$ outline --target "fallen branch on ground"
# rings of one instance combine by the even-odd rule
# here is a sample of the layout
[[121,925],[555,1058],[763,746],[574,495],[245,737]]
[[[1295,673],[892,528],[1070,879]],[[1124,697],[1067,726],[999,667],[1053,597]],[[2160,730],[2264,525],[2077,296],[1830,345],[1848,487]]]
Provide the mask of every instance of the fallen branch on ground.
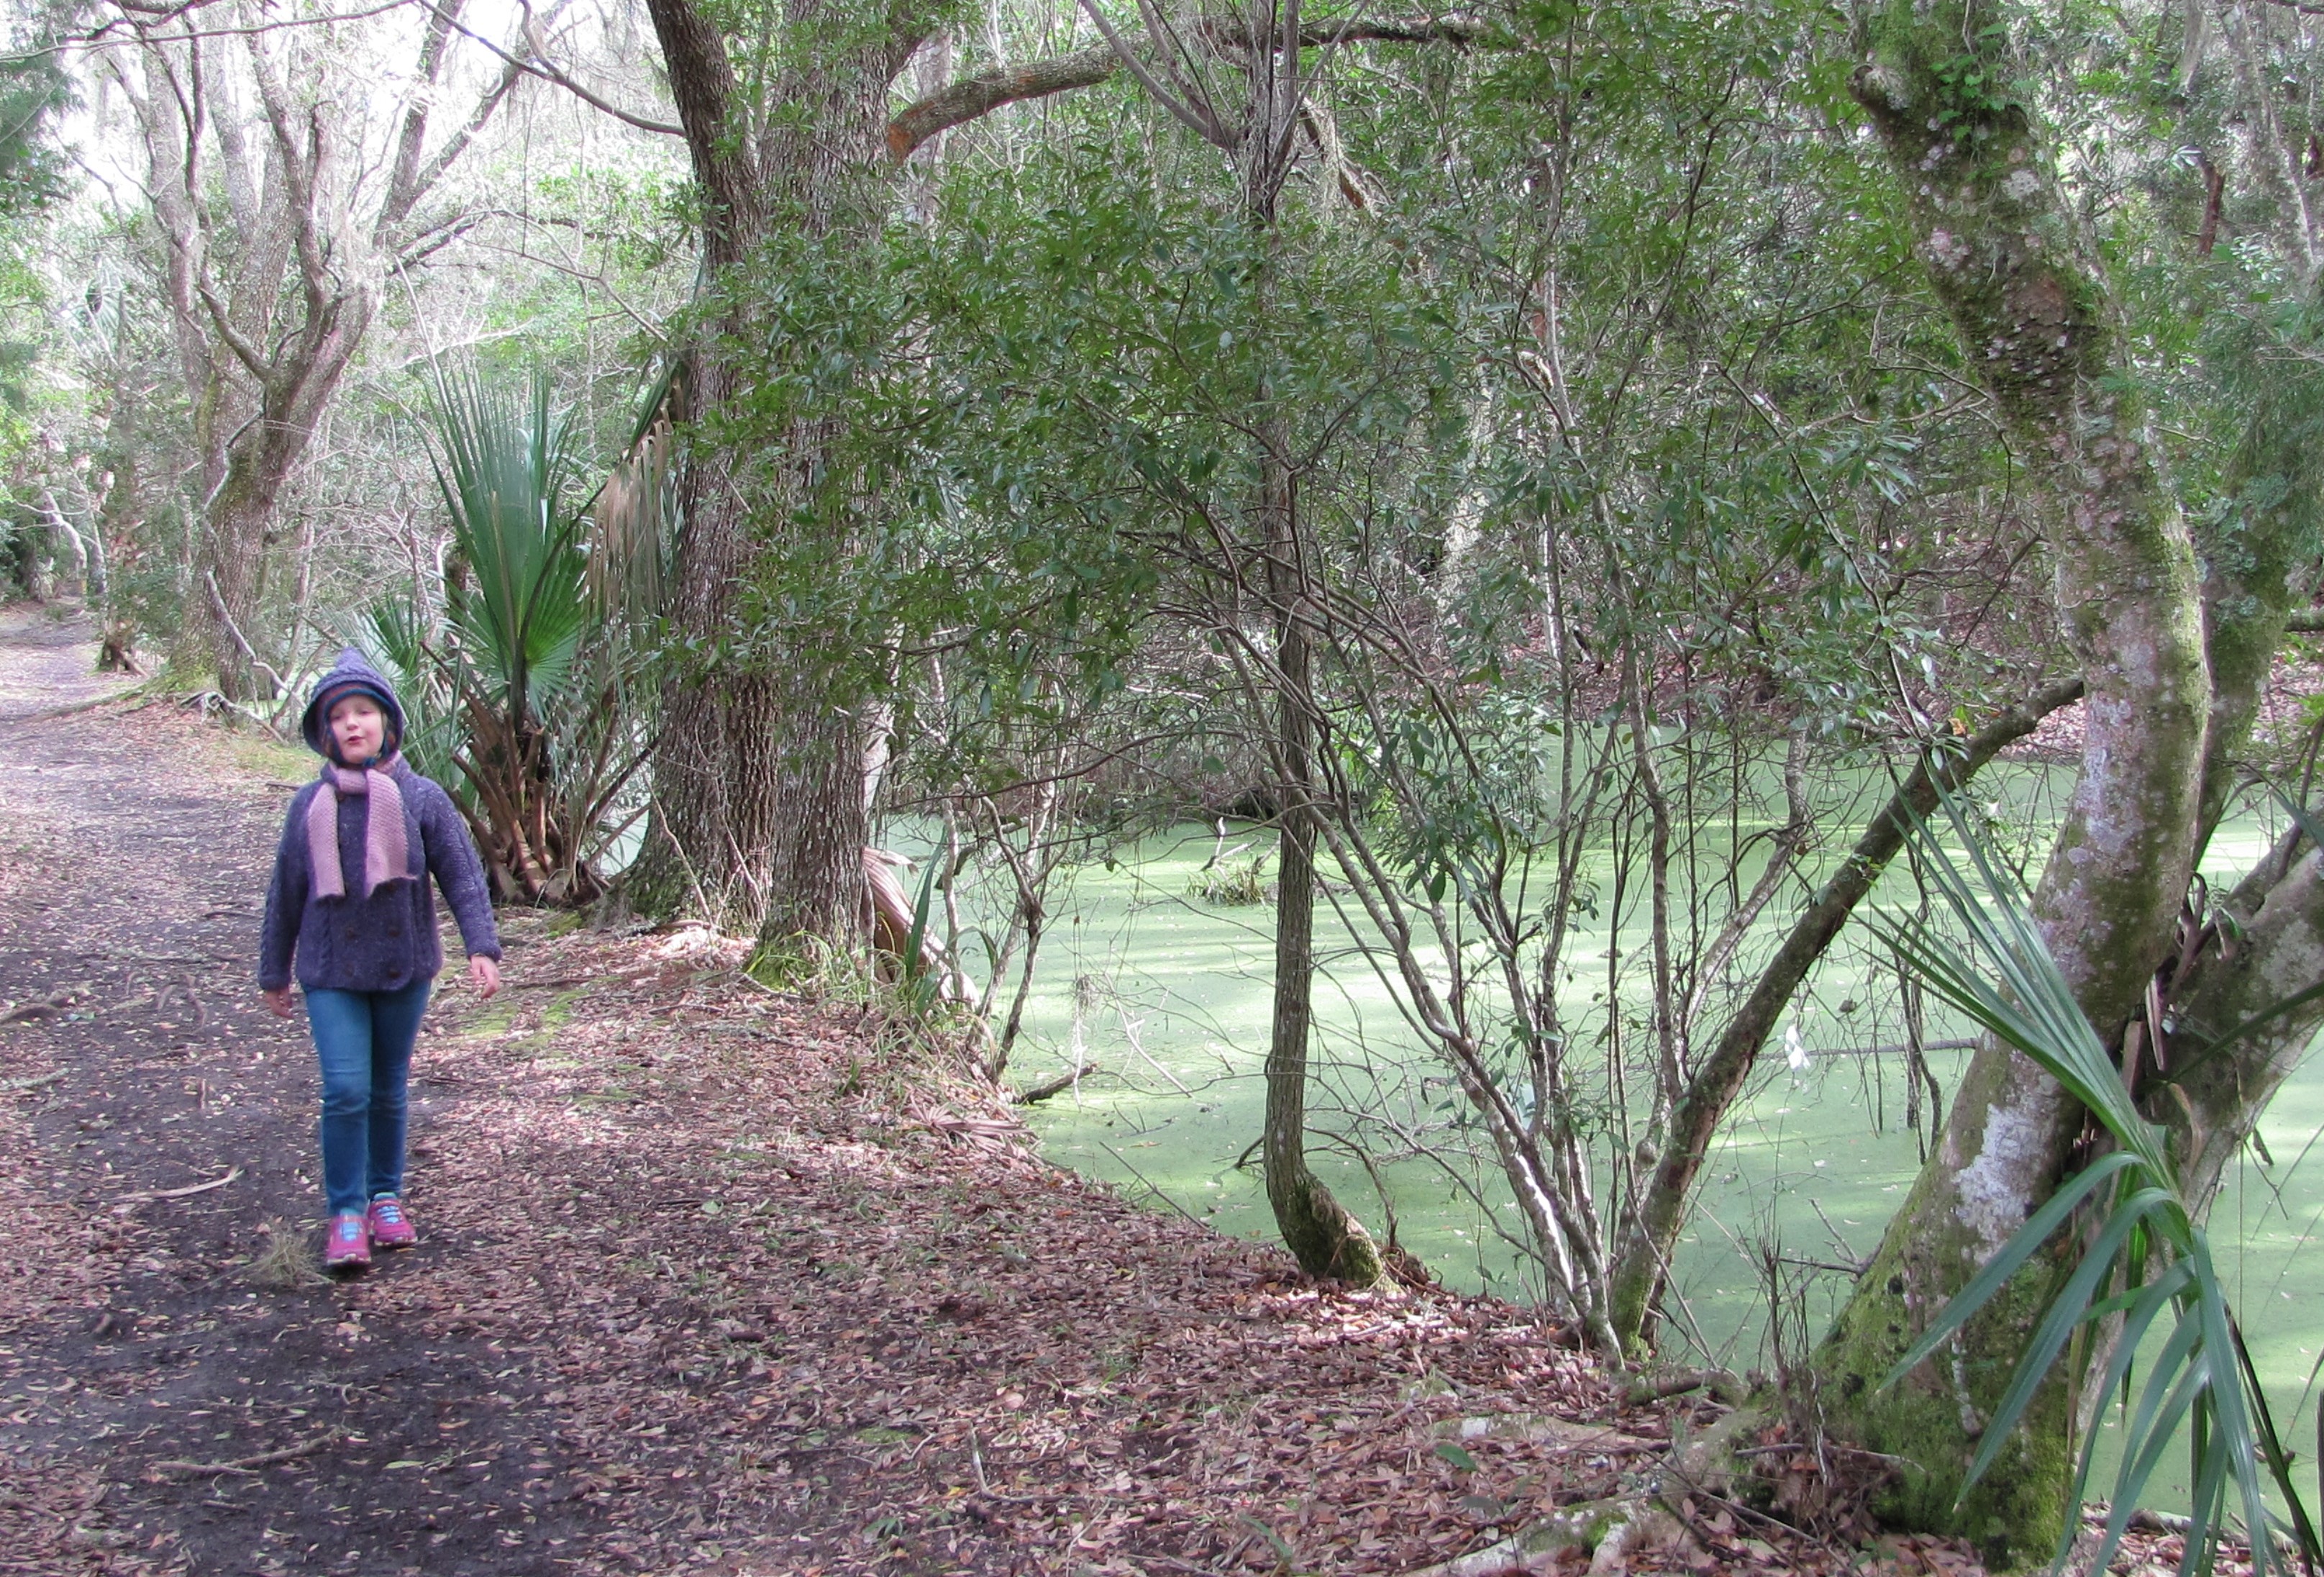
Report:
[[243,1175],[244,1168],[236,1165],[226,1175],[208,1182],[169,1190],[141,1192],[121,1196],[115,1203],[133,1204],[184,1198],[214,1190],[232,1183]]
[[946,1109],[910,1108],[906,1115],[913,1121],[928,1130],[951,1139],[962,1139],[990,1148],[1004,1148],[1015,1145],[1026,1134],[1022,1125],[1011,1120],[994,1117],[964,1115]]
[[153,1471],[198,1476],[225,1474],[253,1476],[263,1467],[311,1454],[337,1437],[337,1431],[327,1431],[298,1444],[228,1462],[201,1462],[171,1460],[152,1463]]
[[68,995],[26,1003],[0,1015],[0,1026],[60,1014],[70,1005],[71,997]]
[[1640,1375],[1632,1379],[1626,1389],[1625,1402],[1633,1406],[1703,1388],[1730,1407],[1742,1406],[1748,1389],[1738,1377],[1725,1369],[1706,1369]]

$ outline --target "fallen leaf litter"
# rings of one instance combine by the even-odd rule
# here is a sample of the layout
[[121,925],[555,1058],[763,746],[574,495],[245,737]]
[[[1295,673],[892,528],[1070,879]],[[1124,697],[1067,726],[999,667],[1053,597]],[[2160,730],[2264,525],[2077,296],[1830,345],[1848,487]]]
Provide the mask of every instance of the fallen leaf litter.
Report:
[[[268,1213],[310,1212],[311,1091],[294,1032],[257,1017],[239,964],[173,987],[180,1017],[160,1028],[147,958],[237,955],[284,793],[206,725],[162,707],[134,714],[135,747],[117,706],[10,728],[0,762],[0,959],[26,972],[17,1001],[100,1005],[20,1017],[0,1034],[0,1572],[1489,1572],[1509,1535],[1626,1486],[1637,1464],[1724,1410],[1697,1394],[1624,1408],[1604,1377],[1519,1309],[1440,1293],[1357,1294],[1306,1282],[1275,1249],[1222,1238],[1042,1162],[1009,1109],[859,1008],[775,996],[737,973],[742,945],[704,931],[552,936],[548,916],[509,915],[511,992],[489,1006],[447,990],[416,1061],[413,1204],[424,1245],[356,1284],[254,1287]],[[1921,1536],[1837,1549],[1705,1496],[1675,1503],[1683,1533],[1593,1569],[1971,1573],[1965,1545]],[[209,805],[203,842],[139,844],[137,793]],[[2115,1570],[2169,1569],[2177,1538],[2143,1533]],[[136,1102],[166,1071],[194,1081],[173,1104]],[[1531,1569],[1592,1570],[1590,1554],[1570,1550]],[[169,1144],[128,1144],[108,1113],[149,1131]],[[100,938],[109,962],[67,978]]]

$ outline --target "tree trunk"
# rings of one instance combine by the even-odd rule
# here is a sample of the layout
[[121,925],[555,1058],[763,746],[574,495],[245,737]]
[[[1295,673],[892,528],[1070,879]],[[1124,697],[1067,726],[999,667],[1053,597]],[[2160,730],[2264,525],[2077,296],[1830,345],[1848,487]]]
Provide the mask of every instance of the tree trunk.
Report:
[[[1370,1287],[1386,1279],[1386,1265],[1369,1233],[1309,1169],[1305,1154],[1306,1084],[1313,1012],[1316,823],[1311,592],[1292,455],[1291,425],[1263,371],[1256,386],[1258,466],[1252,522],[1265,555],[1265,596],[1276,639],[1271,674],[1275,723],[1272,748],[1279,823],[1276,964],[1262,1146],[1268,1197],[1283,1240],[1307,1273]],[[1274,321],[1277,205],[1287,170],[1288,130],[1298,107],[1297,52],[1268,48],[1253,20],[1243,24],[1251,44],[1245,66],[1251,94],[1237,138],[1219,136],[1228,123],[1211,106],[1212,136],[1234,157],[1242,213],[1257,244],[1250,346],[1265,347],[1287,327]]]
[[[835,430],[808,412],[736,449],[716,429],[742,388],[728,346],[752,344],[753,314],[739,271],[779,228],[838,246],[869,245],[878,238],[889,179],[884,161],[887,91],[926,30],[913,14],[869,23],[833,0],[786,0],[781,28],[784,55],[753,126],[722,33],[692,0],[649,0],[706,206],[705,260],[714,288],[731,293],[690,354],[696,442],[683,486],[689,503],[678,551],[672,632],[692,658],[670,679],[654,771],[655,837],[629,885],[637,906],[663,913],[706,901],[749,921],[771,941],[809,936],[843,953],[861,949],[871,921],[861,858],[868,833],[862,729],[833,655],[789,636],[770,655],[732,656],[740,630],[736,594],[760,567],[807,551],[848,557],[856,543],[814,540],[835,520],[852,531],[853,513],[818,506],[845,482],[831,475]],[[754,475],[773,479],[755,498],[742,490]]]
[[780,781],[782,835],[763,934],[771,940],[797,935],[818,938],[837,951],[860,952],[870,937],[871,900],[862,872],[863,852],[869,838],[862,742],[857,715],[825,688],[801,686],[783,736]]
[[[367,331],[381,284],[412,209],[456,161],[519,78],[517,68],[505,70],[456,133],[422,161],[459,0],[428,23],[399,118],[399,154],[368,220],[346,211],[341,169],[365,152],[332,108],[338,83],[318,78],[314,59],[254,28],[241,33],[263,128],[244,125],[235,82],[205,50],[232,47],[180,20],[140,31],[142,79],[116,60],[114,78],[131,99],[146,148],[150,193],[164,248],[163,283],[193,434],[202,496],[180,654],[215,670],[221,693],[236,701],[261,696],[258,619],[266,543],[275,507]],[[231,225],[223,226],[198,210],[213,167]],[[218,233],[231,235],[230,255],[212,255]]]
[[2324,983],[2324,853],[2299,854],[2301,837],[2295,832],[2273,852],[2224,903],[2240,920],[2243,933],[2234,943],[2203,946],[2190,971],[2174,982],[2165,1072],[2174,1090],[2147,1102],[2150,1116],[2174,1130],[2174,1148],[2184,1158],[2190,1189],[2206,1203],[2213,1196],[2228,1161],[2250,1134],[2271,1097],[2297,1066],[2324,1019],[2324,998],[2311,1000],[2279,1015],[2217,1053],[2205,1055],[2206,1044],[2236,1026]]
[[230,471],[226,484],[202,519],[196,558],[196,604],[201,614],[191,625],[199,632],[207,661],[215,673],[219,693],[235,701],[272,698],[273,687],[263,678],[249,634],[256,626],[265,530],[275,500],[246,475]]
[[328,309],[329,322],[311,337],[310,354],[289,356],[260,392],[258,409],[224,449],[222,477],[204,512],[196,559],[196,604],[202,615],[191,623],[205,643],[203,654],[216,669],[220,693],[234,700],[272,699],[280,678],[256,650],[266,552],[278,503],[367,328],[373,297],[365,286],[350,286]]
[[[2045,941],[2101,1038],[2116,1038],[2143,999],[2184,899],[2197,842],[2209,696],[2193,553],[2186,524],[2163,480],[2116,337],[2102,274],[2083,244],[2026,109],[1987,96],[2014,75],[1998,32],[1959,0],[1921,7],[1898,0],[1871,23],[1871,55],[1854,82],[1904,189],[1931,282],[1953,318],[1967,354],[2047,495],[2057,603],[2088,687],[2086,743],[2073,795],[2034,902]],[[1966,1534],[1997,1563],[2053,1542],[2063,1521],[2072,1426],[2063,1379],[2052,1377],[1999,1463],[1963,1501],[1958,1499],[1972,1443],[2029,1337],[2044,1271],[2033,1267],[1940,1357],[1886,1390],[1878,1385],[1904,1347],[2053,1189],[2086,1119],[2062,1091],[2028,1060],[1990,1043],[1976,1054],[1937,1147],[1816,1358],[1821,1407],[1836,1434],[1907,1462],[1883,1508],[1898,1521]]]
[[[653,757],[652,830],[644,854],[623,881],[631,904],[646,913],[738,914],[753,926],[769,911],[769,886],[779,840],[780,702],[776,682],[762,670],[727,661],[719,648],[733,631],[735,592],[751,567],[753,551],[744,504],[732,484],[729,456],[714,449],[692,455],[678,481],[682,526],[669,614],[673,631],[692,650],[675,654],[663,689],[663,724]],[[711,343],[699,351],[683,415],[695,421],[721,409],[733,392],[730,372]]]
[[2206,752],[2200,851],[2222,816],[2237,781],[2236,756],[2246,744],[2285,632],[2294,568],[2313,562],[2319,539],[2319,504],[2324,503],[2324,393],[2308,365],[2321,347],[2313,301],[2300,317],[2294,355],[2268,355],[2268,347],[2254,347],[2252,374],[2265,380],[2227,471],[2227,490],[2232,506],[2207,519],[2200,541],[2206,641],[2214,697]]
[[1262,1150],[1268,1198],[1284,1241],[1307,1273],[1369,1287],[1386,1276],[1380,1253],[1368,1232],[1309,1169],[1305,1152],[1308,1047],[1313,1021],[1314,862],[1311,648],[1305,622],[1294,490],[1274,442],[1288,438],[1280,421],[1263,428],[1261,513],[1268,526],[1269,591],[1277,613],[1277,685],[1279,835],[1275,974],[1270,1043],[1265,1066],[1266,1095]]

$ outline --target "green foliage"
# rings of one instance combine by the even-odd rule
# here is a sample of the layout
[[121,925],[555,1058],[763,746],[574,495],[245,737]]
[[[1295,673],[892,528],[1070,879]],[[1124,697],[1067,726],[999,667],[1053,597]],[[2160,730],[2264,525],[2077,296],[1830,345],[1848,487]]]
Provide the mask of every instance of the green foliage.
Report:
[[[2259,1573],[2277,1559],[2266,1482],[2281,1494],[2298,1547],[2312,1571],[2324,1563],[2316,1531],[2290,1479],[2291,1455],[2281,1443],[2214,1265],[2209,1240],[2163,1128],[2144,1116],[2044,945],[2023,889],[1987,855],[1960,805],[1947,801],[1954,835],[1967,848],[1975,880],[1961,871],[1939,838],[1922,828],[1925,870],[1976,947],[1974,958],[1922,921],[1889,925],[1885,936],[1901,960],[1947,1001],[2043,1068],[2098,1120],[2117,1148],[2065,1181],[1932,1323],[1886,1379],[1890,1385],[1932,1355],[2043,1254],[2062,1228],[2074,1222],[2081,1248],[2064,1255],[2043,1314],[1983,1434],[1964,1485],[1972,1485],[1995,1463],[2068,1342],[2114,1340],[2095,1395],[2120,1398],[2124,1427],[2111,1510],[2090,1570],[2106,1566],[2173,1439],[2187,1430],[2193,1501],[2186,1567],[2209,1572],[2236,1512]],[[2091,1482],[2096,1434],[2084,1443],[2072,1496],[2080,1502]],[[2142,1388],[2134,1384],[2141,1346],[2152,1336],[2162,1340]],[[2062,1570],[2076,1529],[2068,1525],[2052,1567]],[[2097,1218],[2084,1224],[2077,1215],[2088,1204]]]
[[439,377],[435,410],[436,474],[468,581],[452,594],[452,617],[462,635],[461,650],[471,677],[462,688],[482,693],[494,708],[512,720],[531,717],[536,692],[553,693],[563,681],[590,617],[577,523],[567,494],[574,475],[567,430],[555,415],[546,373],[536,373],[526,393],[456,372]]
[[51,203],[59,194],[64,158],[49,135],[51,119],[72,102],[71,85],[59,65],[52,49],[25,48],[13,36],[7,52],[0,55],[0,226],[21,219]]
[[540,177],[532,189],[543,217],[557,220],[569,215],[585,222],[600,239],[611,261],[622,268],[643,272],[662,269],[685,256],[687,231],[696,220],[684,186],[668,171],[586,166]]
[[419,770],[443,780],[465,807],[473,807],[474,798],[457,767],[464,742],[447,666],[438,659],[434,631],[417,601],[405,596],[391,595],[378,597],[355,613],[354,641],[395,687],[407,724],[400,749]]
[[32,263],[42,216],[58,196],[61,157],[48,135],[51,118],[69,102],[69,86],[51,52],[36,50],[0,56],[0,463],[11,463],[31,438],[26,421],[33,401],[33,373],[46,348],[47,286]]
[[403,687],[415,758],[456,769],[454,785],[503,896],[551,903],[586,903],[603,892],[602,862],[643,811],[634,782],[646,756],[647,656],[651,634],[613,616],[591,589],[582,522],[573,508],[574,453],[544,374],[518,385],[447,371],[437,382],[431,455],[456,546],[440,626],[421,607],[392,598],[374,602],[362,615],[365,641]]

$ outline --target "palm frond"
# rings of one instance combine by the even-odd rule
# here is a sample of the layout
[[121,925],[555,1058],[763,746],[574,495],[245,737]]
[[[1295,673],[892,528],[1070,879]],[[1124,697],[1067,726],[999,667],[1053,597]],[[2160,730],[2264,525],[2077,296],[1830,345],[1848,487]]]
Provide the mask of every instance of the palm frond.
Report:
[[[626,606],[593,590],[583,523],[572,503],[576,466],[570,425],[558,413],[545,374],[521,383],[488,381],[471,370],[438,369],[433,395],[430,456],[457,548],[458,572],[447,574],[447,621],[435,667],[444,675],[450,763],[496,884],[505,895],[546,902],[584,902],[604,890],[596,868],[642,811],[638,773],[650,743],[650,642],[628,628]],[[378,632],[391,645],[408,636],[386,619]]]
[[[2324,1572],[2324,1552],[2290,1478],[2291,1457],[2282,1447],[2212,1263],[2209,1241],[2163,1130],[2144,1116],[2046,946],[2024,888],[1997,866],[1956,798],[1943,804],[1969,870],[1926,823],[1916,828],[1925,872],[1969,942],[1964,949],[1928,921],[1907,919],[1879,927],[1899,960],[1942,999],[2050,1074],[2099,1120],[2116,1147],[2067,1179],[1951,1300],[1883,1383],[1893,1384],[1957,1333],[2083,1212],[2100,1210],[2049,1300],[1981,1438],[1963,1490],[1989,1471],[2076,1330],[2121,1316],[2098,1395],[2119,1397],[2125,1426],[2112,1511],[2089,1569],[2104,1570],[2174,1441],[2185,1429],[2194,1494],[2184,1571],[2209,1572],[2229,1527],[2230,1496],[2259,1577],[2278,1559],[2266,1492],[2271,1480],[2291,1515],[2293,1542],[2312,1572]],[[2134,1407],[2128,1394],[2132,1363],[2169,1312],[2169,1327]],[[2073,1487],[2078,1502],[2089,1487],[2096,1436],[2083,1443]],[[2076,1530],[2070,1521],[2052,1569],[2062,1568]]]
[[415,602],[388,595],[375,599],[356,612],[351,629],[345,632],[346,642],[357,646],[394,687],[406,716],[401,751],[420,770],[444,779],[456,798],[462,786],[456,764],[459,736],[442,655],[430,645],[434,634]]
[[545,374],[536,374],[524,392],[485,383],[470,371],[440,373],[434,411],[437,478],[472,583],[456,597],[456,616],[467,638],[463,646],[512,715],[531,710],[537,691],[554,691],[561,683],[591,614],[576,522],[564,499],[572,476],[568,426],[557,417]]

